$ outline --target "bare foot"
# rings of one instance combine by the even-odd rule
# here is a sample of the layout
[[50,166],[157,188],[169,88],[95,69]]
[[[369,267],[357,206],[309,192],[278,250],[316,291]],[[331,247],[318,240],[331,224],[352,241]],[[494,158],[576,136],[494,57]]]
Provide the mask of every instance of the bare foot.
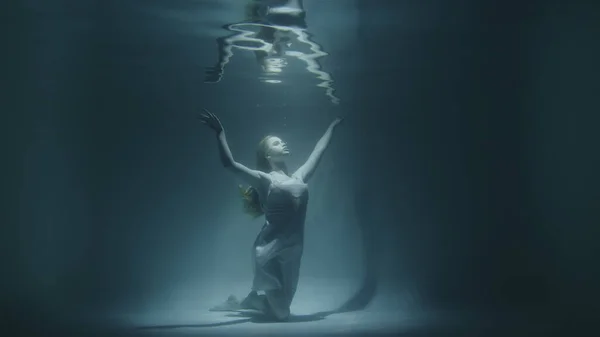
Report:
[[234,295],[230,295],[227,300],[223,303],[215,306],[209,309],[209,311],[237,311],[242,309],[239,301]]

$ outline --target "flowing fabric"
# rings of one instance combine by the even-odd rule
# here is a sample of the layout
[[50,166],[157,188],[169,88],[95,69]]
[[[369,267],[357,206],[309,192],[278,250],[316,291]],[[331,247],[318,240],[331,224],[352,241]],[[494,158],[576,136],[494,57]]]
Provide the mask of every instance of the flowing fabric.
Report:
[[272,174],[272,181],[264,198],[265,224],[255,240],[252,253],[254,276],[252,290],[257,291],[264,291],[271,313],[279,319],[284,319],[288,317],[290,312],[290,306],[297,288],[304,240],[304,228],[308,197],[308,186],[300,179],[296,177],[284,177]]

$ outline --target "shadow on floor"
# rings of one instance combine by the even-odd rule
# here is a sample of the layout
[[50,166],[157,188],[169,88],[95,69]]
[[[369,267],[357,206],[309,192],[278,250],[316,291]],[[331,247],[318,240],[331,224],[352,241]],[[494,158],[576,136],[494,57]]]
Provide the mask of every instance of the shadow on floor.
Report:
[[279,324],[295,323],[310,322],[323,320],[332,314],[352,312],[364,310],[371,301],[375,295],[377,282],[374,278],[366,278],[357,292],[337,309],[329,311],[325,311],[304,315],[291,315],[287,321],[283,322],[275,322],[262,314],[257,312],[249,311],[233,311],[226,315],[226,317],[233,318],[239,318],[241,319],[229,320],[220,322],[201,324],[182,324],[166,325],[146,326],[138,327],[138,329],[148,330],[149,329],[166,329],[189,328],[206,328],[233,325],[247,323],[281,323]]
[[[292,315],[287,321],[278,323],[296,323],[318,321],[323,320],[332,314],[354,312],[364,310],[371,302],[376,295],[377,287],[377,269],[376,271],[377,259],[375,245],[375,233],[374,229],[367,220],[370,219],[369,214],[364,214],[360,213],[359,226],[364,252],[365,276],[358,290],[338,308],[334,310],[321,312],[305,315]],[[244,312],[237,311],[231,312],[225,317],[240,319],[204,324],[188,324],[153,326],[148,326],[140,327],[137,329],[165,329],[188,328],[204,328],[226,326],[247,323],[276,323],[263,315],[253,312],[244,311]],[[364,209],[363,206],[358,209]]]
[[260,313],[246,312],[238,312],[226,315],[228,317],[245,317],[250,318],[250,322],[255,323],[297,323],[319,321],[325,319],[329,315],[335,312],[332,311],[325,311],[316,313],[304,315],[297,315],[291,314],[287,321],[281,322],[276,322]]
[[206,328],[224,326],[239,324],[244,323],[251,322],[251,318],[244,318],[242,319],[212,323],[200,324],[181,324],[167,325],[145,326],[139,327],[136,329],[143,330],[148,330],[152,329],[153,330],[167,329],[190,328]]

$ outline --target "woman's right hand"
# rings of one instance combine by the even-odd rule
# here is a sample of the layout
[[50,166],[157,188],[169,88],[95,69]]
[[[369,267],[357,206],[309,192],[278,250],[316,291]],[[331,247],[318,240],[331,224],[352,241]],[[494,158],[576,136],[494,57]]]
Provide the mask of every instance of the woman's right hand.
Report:
[[201,113],[199,117],[201,122],[209,127],[213,130],[218,134],[223,131],[223,127],[220,121],[217,116],[210,112],[206,109],[203,109],[205,113]]

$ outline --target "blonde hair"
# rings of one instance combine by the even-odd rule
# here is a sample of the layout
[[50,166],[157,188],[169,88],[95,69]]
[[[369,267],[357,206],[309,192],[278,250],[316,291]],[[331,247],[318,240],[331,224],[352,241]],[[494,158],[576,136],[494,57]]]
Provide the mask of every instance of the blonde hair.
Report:
[[[256,218],[264,214],[258,191],[255,187],[251,186],[246,187],[239,185],[239,189],[242,199],[244,212],[254,218]],[[274,136],[268,135],[259,142],[256,154],[256,169],[265,173],[269,173],[272,168],[267,158],[268,146],[267,140]],[[282,168],[287,175],[287,168],[283,164]]]
[[239,191],[242,197],[243,205],[243,209],[244,213],[248,214],[253,218],[257,218],[264,214],[264,212],[260,203],[260,200],[257,189],[251,186],[245,187],[239,184]]

